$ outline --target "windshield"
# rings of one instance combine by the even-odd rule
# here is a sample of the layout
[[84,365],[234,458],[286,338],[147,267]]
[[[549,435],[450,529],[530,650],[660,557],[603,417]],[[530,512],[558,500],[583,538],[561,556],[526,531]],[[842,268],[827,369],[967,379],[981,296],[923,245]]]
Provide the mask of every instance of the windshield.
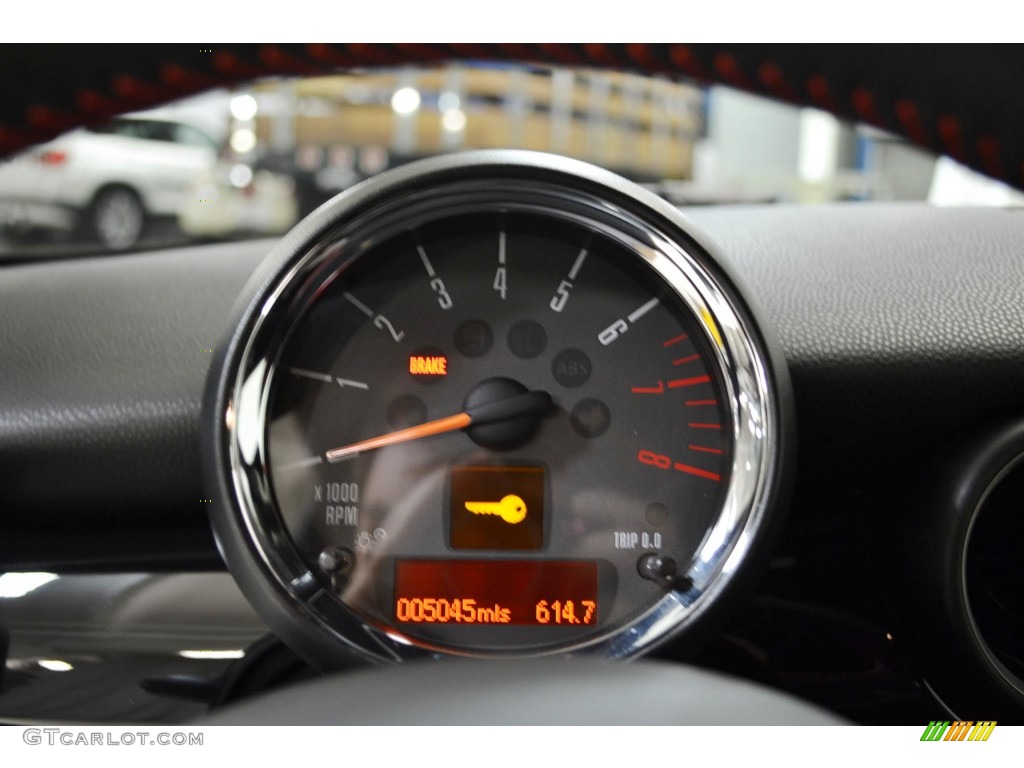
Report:
[[310,78],[264,80],[233,91],[218,91],[72,132],[0,163],[0,257],[6,261],[172,247],[194,242],[279,235],[331,197],[370,176],[418,158],[469,149],[522,148],[571,156],[603,166],[646,185],[677,205],[923,200],[942,205],[1017,205],[1024,200],[1017,192],[870,127],[842,123],[824,112],[788,106],[726,88],[601,70],[458,65],[432,69],[408,68]]

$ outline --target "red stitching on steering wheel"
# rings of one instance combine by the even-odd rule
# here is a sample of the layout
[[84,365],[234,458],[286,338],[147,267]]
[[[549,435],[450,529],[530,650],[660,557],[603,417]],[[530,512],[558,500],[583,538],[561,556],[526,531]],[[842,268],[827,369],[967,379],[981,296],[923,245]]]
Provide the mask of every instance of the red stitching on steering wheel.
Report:
[[917,106],[914,102],[904,98],[895,103],[895,113],[908,136],[917,143],[921,145],[926,145],[930,144],[928,135],[923,126]]

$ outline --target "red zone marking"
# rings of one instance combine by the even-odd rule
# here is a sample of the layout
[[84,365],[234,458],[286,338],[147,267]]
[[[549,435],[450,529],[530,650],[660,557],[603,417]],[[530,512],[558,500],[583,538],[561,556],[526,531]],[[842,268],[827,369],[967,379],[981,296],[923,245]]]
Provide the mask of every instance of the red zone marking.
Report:
[[687,387],[710,382],[710,377],[706,375],[687,378],[668,381],[667,384],[668,388],[672,389],[684,387]]
[[[676,462],[672,465],[678,471],[719,482],[722,475],[689,465]],[[672,389],[688,387],[710,382],[710,377],[706,375],[692,377],[673,380],[667,382],[667,388]],[[656,387],[631,387],[631,392],[639,394],[662,394],[665,390],[666,382],[659,381]],[[689,445],[689,450],[719,455],[723,455],[723,450],[703,446]],[[713,399],[685,401],[685,406],[708,406],[717,404],[717,400]],[[721,430],[721,424],[701,423],[688,423],[689,427],[697,429],[708,429]],[[672,365],[677,366],[700,359],[698,353],[672,361]],[[667,347],[687,339],[688,334],[683,334],[663,342],[663,347]]]
[[659,394],[664,392],[664,382],[659,381],[657,387],[631,387],[631,392],[641,394]]
[[[667,382],[667,388],[672,389],[693,386],[710,382],[710,377],[706,375],[688,378],[673,380]],[[665,390],[666,382],[659,381],[656,387],[631,387],[631,392],[640,394],[644,393],[653,394],[662,394]],[[702,404],[715,404],[714,400],[708,401],[693,401]]]
[[674,469],[697,476],[709,479],[718,482],[722,477],[718,474],[680,463],[674,463]]
[[721,449],[718,449],[704,446],[690,445],[689,444],[688,449],[693,451],[709,453],[719,455],[721,455],[725,452]]

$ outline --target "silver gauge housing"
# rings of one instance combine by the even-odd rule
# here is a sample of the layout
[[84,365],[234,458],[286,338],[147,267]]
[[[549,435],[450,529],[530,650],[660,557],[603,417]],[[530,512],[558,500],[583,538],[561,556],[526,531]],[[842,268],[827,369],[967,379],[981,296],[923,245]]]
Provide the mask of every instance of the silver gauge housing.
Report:
[[[470,153],[424,161],[389,172],[333,199],[287,236],[269,257],[244,291],[230,339],[223,345],[210,375],[204,407],[204,463],[215,501],[210,515],[221,551],[246,594],[277,634],[320,667],[342,666],[353,656],[382,661],[402,661],[426,655],[511,656],[566,654],[621,658],[637,655],[672,637],[697,637],[699,628],[737,593],[771,545],[785,499],[792,425],[791,398],[785,367],[745,297],[702,237],[676,209],[632,183],[583,163],[532,153],[510,151]],[[309,558],[300,554],[275,499],[268,442],[269,419],[282,353],[309,307],[329,285],[380,244],[443,217],[484,213],[519,213],[559,221],[614,242],[650,272],[695,322],[728,413],[731,448],[726,485],[717,512],[688,563],[680,563],[680,575],[660,597],[623,621],[572,640],[495,649],[423,640],[396,623],[370,619],[333,595]]]

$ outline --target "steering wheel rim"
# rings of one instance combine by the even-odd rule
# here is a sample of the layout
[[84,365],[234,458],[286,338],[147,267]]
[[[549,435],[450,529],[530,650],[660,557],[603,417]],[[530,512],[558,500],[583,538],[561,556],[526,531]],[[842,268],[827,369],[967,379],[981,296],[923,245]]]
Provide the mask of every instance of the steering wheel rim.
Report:
[[787,694],[714,672],[662,662],[644,660],[621,664],[578,659],[546,659],[490,662],[459,660],[414,663],[400,668],[372,668],[324,678],[288,687],[218,710],[202,720],[202,725],[591,725],[848,725],[848,721]]
[[216,87],[274,75],[310,75],[360,67],[440,64],[457,61],[524,62],[542,65],[624,69],[721,83],[794,104],[816,107],[902,135],[921,147],[947,154],[965,165],[1024,189],[1024,139],[1018,130],[1024,119],[1024,101],[998,98],[1002,94],[1024,91],[1024,47],[980,45],[825,45],[603,44],[396,44],[218,45],[200,49],[193,45],[71,45],[12,45],[0,52],[0,62],[13,85],[0,106],[0,154],[10,153],[83,124],[96,124],[111,116]]

